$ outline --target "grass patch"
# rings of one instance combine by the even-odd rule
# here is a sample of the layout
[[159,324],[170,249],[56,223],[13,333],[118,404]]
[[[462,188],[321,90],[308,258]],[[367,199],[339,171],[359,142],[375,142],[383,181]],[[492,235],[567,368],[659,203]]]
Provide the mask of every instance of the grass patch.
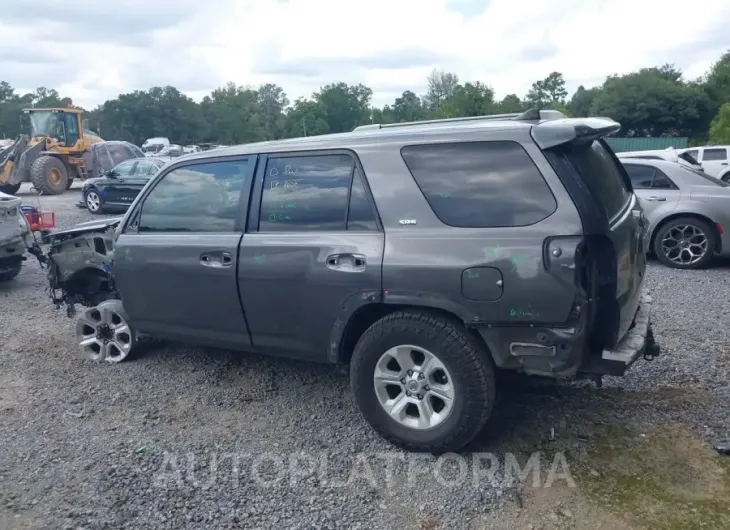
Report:
[[684,428],[674,425],[658,427],[640,431],[623,425],[610,424],[604,426],[590,444],[588,463],[576,469],[575,478],[583,494],[595,501],[611,512],[649,528],[676,530],[702,528],[715,529],[730,529],[730,458],[719,455],[707,444],[695,438]]

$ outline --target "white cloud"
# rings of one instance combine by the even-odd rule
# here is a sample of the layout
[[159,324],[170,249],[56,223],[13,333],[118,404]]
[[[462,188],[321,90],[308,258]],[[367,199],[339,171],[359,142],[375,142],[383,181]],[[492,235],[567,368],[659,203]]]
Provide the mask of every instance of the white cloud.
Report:
[[[125,3],[94,2],[95,9],[87,10],[88,0],[48,1],[57,11],[45,21],[26,16],[23,9],[32,11],[37,2],[14,0],[12,13],[4,12],[0,27],[0,77],[23,91],[41,85],[55,88],[84,106],[92,106],[123,92],[169,83],[196,97],[228,81],[243,84],[277,83],[285,88],[291,100],[308,95],[330,81],[361,82],[375,90],[374,104],[389,102],[407,87],[422,94],[427,73],[434,68],[457,72],[462,80],[479,80],[491,85],[499,97],[509,93],[525,94],[533,82],[556,70],[563,73],[572,91],[580,84],[596,85],[607,75],[665,63],[674,63],[690,77],[700,76],[728,45],[727,30],[730,25],[730,4],[725,0],[702,0],[691,5],[675,0],[374,0],[363,2],[335,0],[181,0],[135,0]],[[57,15],[62,8],[72,13],[66,17]]]

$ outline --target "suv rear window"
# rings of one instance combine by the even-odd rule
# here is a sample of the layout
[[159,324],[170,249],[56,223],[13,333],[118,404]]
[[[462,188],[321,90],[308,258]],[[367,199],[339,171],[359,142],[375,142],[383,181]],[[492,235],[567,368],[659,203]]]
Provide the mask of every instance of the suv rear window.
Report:
[[616,217],[624,208],[630,199],[631,193],[624,177],[623,171],[619,163],[615,161],[610,150],[602,141],[596,140],[588,146],[572,146],[566,150],[565,154],[590,190],[594,198],[603,204],[609,219]]
[[534,224],[546,218],[556,210],[557,203],[550,189],[532,160],[519,143],[507,141],[458,143],[418,145],[404,147],[401,151],[402,157],[436,216],[444,223],[451,226],[473,228],[523,226]]

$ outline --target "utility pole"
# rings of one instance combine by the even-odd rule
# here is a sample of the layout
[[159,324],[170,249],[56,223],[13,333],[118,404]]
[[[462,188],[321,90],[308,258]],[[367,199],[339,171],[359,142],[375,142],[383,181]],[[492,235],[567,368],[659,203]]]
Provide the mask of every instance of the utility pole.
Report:
[[301,121],[303,129],[304,134],[305,138],[307,135],[306,126],[304,118],[302,118]]

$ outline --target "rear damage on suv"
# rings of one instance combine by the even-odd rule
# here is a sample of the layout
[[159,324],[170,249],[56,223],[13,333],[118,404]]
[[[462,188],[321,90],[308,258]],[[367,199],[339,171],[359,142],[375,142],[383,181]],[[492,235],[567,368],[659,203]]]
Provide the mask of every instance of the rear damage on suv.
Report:
[[[576,206],[582,221],[583,233],[581,237],[547,239],[544,250],[544,266],[551,273],[565,279],[566,287],[575,288],[575,303],[569,325],[563,326],[559,333],[575,337],[584,335],[585,343],[580,353],[575,353],[569,342],[561,342],[553,345],[554,358],[548,362],[544,374],[539,366],[524,371],[538,375],[592,377],[599,385],[602,375],[621,376],[640,356],[650,360],[659,355],[659,348],[654,339],[650,322],[652,298],[644,288],[647,250],[645,238],[648,222],[632,189],[631,182],[622,165],[602,137],[619,131],[620,125],[608,119],[577,119],[544,121],[532,128],[532,137],[542,151]],[[570,247],[572,258],[562,259],[566,244]]]

